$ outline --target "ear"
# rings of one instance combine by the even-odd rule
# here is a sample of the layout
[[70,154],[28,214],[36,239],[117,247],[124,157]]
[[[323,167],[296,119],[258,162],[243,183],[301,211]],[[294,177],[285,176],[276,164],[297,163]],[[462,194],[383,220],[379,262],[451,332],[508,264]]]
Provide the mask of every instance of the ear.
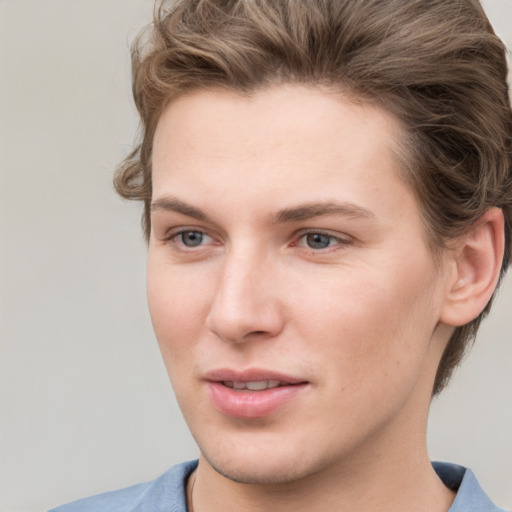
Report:
[[469,232],[458,241],[455,251],[450,259],[449,279],[447,283],[447,289],[440,319],[443,323],[453,326],[461,326],[475,319],[484,309],[491,297],[496,287],[500,273],[504,250],[504,218],[501,210],[497,208],[491,208],[479,219],[474,223]]

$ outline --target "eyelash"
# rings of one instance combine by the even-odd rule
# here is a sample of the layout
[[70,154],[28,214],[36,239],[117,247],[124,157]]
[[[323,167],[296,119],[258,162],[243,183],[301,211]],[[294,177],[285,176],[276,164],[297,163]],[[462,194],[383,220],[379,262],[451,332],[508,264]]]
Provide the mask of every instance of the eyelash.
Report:
[[[297,247],[312,254],[316,254],[334,252],[344,248],[353,243],[351,239],[339,237],[325,231],[313,230],[302,231],[295,236],[294,240],[291,244],[292,247]],[[178,250],[184,252],[191,252],[204,247],[203,241],[205,237],[215,240],[211,235],[199,229],[188,229],[184,228],[167,234],[164,241],[172,244]],[[326,237],[329,243],[326,247],[316,248],[301,244],[300,242],[311,236]],[[179,238],[187,234],[196,234],[202,237],[198,245],[187,246],[183,241],[183,239],[179,242]]]
[[[342,250],[353,244],[353,241],[347,237],[343,238],[324,231],[311,229],[312,230],[303,231],[299,233],[292,245],[299,248],[307,253],[317,255],[335,252]],[[322,248],[314,248],[307,245],[301,245],[301,241],[305,241],[308,236],[317,236],[329,238],[329,245]]]
[[213,240],[215,239],[206,233],[206,232],[199,229],[188,229],[184,228],[177,231],[173,231],[167,234],[164,240],[165,242],[169,242],[177,248],[182,251],[194,251],[196,247],[202,247],[202,244],[195,246],[188,246],[183,243],[183,241],[178,241],[179,237],[183,237],[184,235],[193,233],[198,234],[202,237],[207,237]]

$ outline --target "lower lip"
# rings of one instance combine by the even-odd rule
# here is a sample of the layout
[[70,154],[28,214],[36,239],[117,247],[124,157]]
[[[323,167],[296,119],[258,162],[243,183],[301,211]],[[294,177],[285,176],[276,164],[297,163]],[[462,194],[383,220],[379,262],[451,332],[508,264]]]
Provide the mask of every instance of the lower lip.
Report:
[[260,391],[248,391],[250,390],[237,391],[218,382],[209,382],[208,385],[212,401],[217,410],[225,415],[238,418],[249,419],[261,418],[269,415],[283,407],[289,401],[295,397],[307,387],[307,383],[285,386],[281,386]]

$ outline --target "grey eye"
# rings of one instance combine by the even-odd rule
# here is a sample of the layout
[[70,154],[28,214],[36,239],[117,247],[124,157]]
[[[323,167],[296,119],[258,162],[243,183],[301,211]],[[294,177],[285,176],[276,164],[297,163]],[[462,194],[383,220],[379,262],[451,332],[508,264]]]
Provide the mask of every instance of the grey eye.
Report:
[[307,246],[313,249],[324,249],[330,246],[332,241],[333,237],[329,235],[318,233],[310,233],[305,236]]
[[199,246],[203,242],[204,236],[203,232],[195,231],[186,231],[179,234],[179,237],[182,244],[188,247],[195,247]]

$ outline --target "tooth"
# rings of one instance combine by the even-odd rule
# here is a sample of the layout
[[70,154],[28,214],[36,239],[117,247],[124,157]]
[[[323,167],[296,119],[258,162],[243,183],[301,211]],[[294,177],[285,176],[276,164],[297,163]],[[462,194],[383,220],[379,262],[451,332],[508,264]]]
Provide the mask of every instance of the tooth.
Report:
[[267,381],[255,381],[253,382],[246,382],[245,385],[246,388],[252,391],[258,391],[262,390],[267,389]]
[[237,390],[262,391],[262,390],[275,388],[280,386],[281,382],[277,380],[271,380],[267,381],[251,381],[247,382],[233,381],[223,381],[223,384],[227,387]]

